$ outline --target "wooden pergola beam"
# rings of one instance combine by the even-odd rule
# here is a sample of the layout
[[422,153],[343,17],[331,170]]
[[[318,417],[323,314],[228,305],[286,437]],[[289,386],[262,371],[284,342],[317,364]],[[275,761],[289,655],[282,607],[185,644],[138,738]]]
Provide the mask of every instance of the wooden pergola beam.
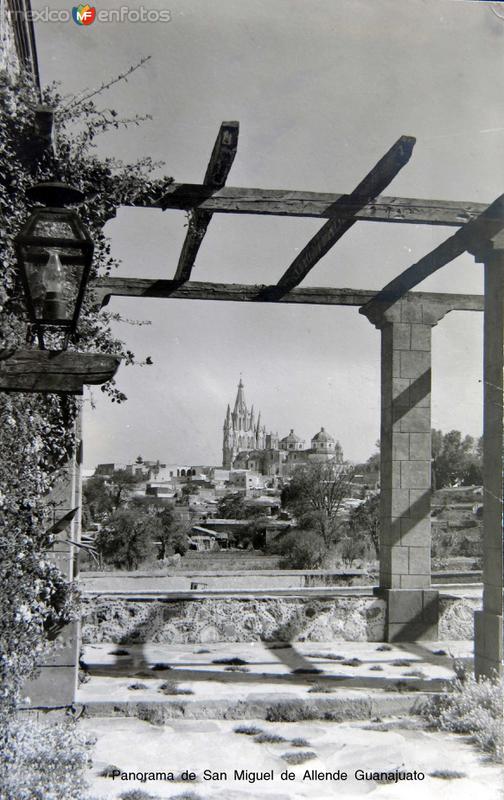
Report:
[[[377,294],[377,290],[323,287],[301,287],[293,289],[278,299],[273,298],[274,286],[231,284],[187,281],[183,286],[172,280],[109,277],[97,279],[89,285],[89,290],[93,292],[96,302],[106,306],[112,296],[146,297],[162,299],[206,300],[240,302],[263,302],[308,305],[336,305],[360,307],[371,301]],[[454,310],[464,310],[483,311],[483,297],[478,295],[416,292],[410,296],[440,302]]]
[[[285,293],[299,284],[316,264],[332,247],[356,222],[355,217],[347,218],[338,214],[338,203],[334,203],[333,214],[297,256],[278,282],[277,293]],[[408,136],[401,136],[359,184],[347,199],[359,208],[381,193],[410,159],[416,139]]]
[[120,365],[121,357],[103,354],[76,353],[68,351],[12,350],[2,349],[0,353],[0,391],[11,392],[83,394],[83,385],[100,385],[112,379]]
[[[239,130],[239,122],[222,122],[203,181],[203,186],[208,190],[213,191],[221,189],[224,185],[236,154]],[[179,282],[186,282],[190,277],[198,251],[212,216],[212,211],[195,209],[189,223],[188,230],[182,248],[174,279]]]
[[425,279],[469,249],[473,250],[478,243],[488,240],[504,228],[504,193],[485,209],[479,216],[467,223],[454,234],[387,284],[370,302],[365,312],[367,316],[372,312],[374,307],[383,306],[384,302],[391,305],[413,289]]
[[363,205],[350,202],[348,194],[324,193],[294,190],[230,187],[226,186],[218,190],[212,190],[200,184],[182,183],[172,183],[158,201],[133,200],[133,206],[180,210],[198,209],[215,213],[284,216],[306,218],[330,218],[334,215],[336,202],[338,216],[362,221],[459,227],[484,211],[488,204],[465,201],[438,200],[387,196],[379,196]]

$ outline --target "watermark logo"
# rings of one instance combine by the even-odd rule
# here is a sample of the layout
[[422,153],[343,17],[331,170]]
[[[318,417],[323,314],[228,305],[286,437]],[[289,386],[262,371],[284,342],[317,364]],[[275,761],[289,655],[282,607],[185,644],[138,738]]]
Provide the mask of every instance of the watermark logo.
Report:
[[87,4],[79,4],[81,5],[72,8],[72,17],[75,23],[79,25],[84,25],[86,26],[91,24],[94,22],[96,15],[96,9],[92,7]]
[[19,9],[6,11],[6,5],[4,0],[0,0],[0,32],[5,24],[4,20],[16,17],[29,22],[40,23],[65,23],[73,20],[78,26],[90,26],[93,22],[102,23],[166,23],[171,21],[171,11],[167,9],[146,8],[142,5],[136,7],[125,5],[112,9],[95,8],[88,3],[81,3],[71,8],[54,8],[46,5],[36,9]]

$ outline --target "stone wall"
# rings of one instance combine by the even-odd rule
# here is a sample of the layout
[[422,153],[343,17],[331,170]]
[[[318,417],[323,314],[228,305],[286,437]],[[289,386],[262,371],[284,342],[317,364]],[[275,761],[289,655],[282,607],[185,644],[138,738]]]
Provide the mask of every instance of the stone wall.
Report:
[[[365,596],[352,596],[327,599],[319,598],[206,598],[147,602],[101,598],[86,600],[82,625],[82,639],[84,643],[114,642],[118,643],[153,642],[182,643],[274,641],[383,641],[385,626],[385,602],[370,594]],[[473,635],[473,612],[480,604],[477,600],[443,598],[440,602],[440,639],[470,639]]]
[[8,6],[7,0],[0,0],[0,70],[6,71],[10,78],[14,78],[19,74],[21,67],[19,58],[16,47],[14,27],[11,13]]

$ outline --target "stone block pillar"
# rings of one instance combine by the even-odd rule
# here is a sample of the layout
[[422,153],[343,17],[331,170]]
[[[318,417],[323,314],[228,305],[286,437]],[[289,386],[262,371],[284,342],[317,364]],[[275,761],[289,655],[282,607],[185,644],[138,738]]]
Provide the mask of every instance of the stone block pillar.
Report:
[[474,251],[476,260],[484,263],[485,277],[483,382],[484,386],[484,452],[483,465],[484,487],[483,542],[483,610],[475,612],[475,629],[474,660],[476,677],[489,677],[503,674],[503,477],[504,466],[503,447],[503,409],[504,401],[503,380],[504,358],[504,233],[500,233],[497,237]]
[[[58,636],[57,646],[53,654],[40,664],[38,676],[26,684],[24,692],[30,699],[30,708],[51,709],[69,707],[74,703],[77,688],[80,636],[79,624],[75,622],[66,626]],[[67,529],[56,535],[56,540],[52,549],[48,554],[48,559],[55,564],[68,580],[74,580],[76,576],[78,549],[68,542],[76,542],[80,541],[82,476],[81,419],[80,413],[76,422],[76,451],[74,455],[61,470],[56,483],[47,500],[47,504],[52,510],[52,523],[57,522],[69,512],[76,508],[80,509]]]
[[381,479],[380,592],[387,600],[386,637],[388,641],[427,639],[436,639],[438,634],[438,592],[431,589],[431,533],[430,510],[431,478],[431,330],[449,309],[441,303],[415,297],[407,296],[392,304],[382,303],[362,312],[381,330]]

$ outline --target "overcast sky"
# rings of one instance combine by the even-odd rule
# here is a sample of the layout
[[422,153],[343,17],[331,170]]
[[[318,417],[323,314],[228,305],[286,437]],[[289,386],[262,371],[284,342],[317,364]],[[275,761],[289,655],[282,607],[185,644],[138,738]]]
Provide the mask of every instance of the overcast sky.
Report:
[[[100,150],[128,161],[146,154],[165,161],[164,173],[178,181],[201,182],[221,120],[240,120],[238,152],[227,185],[349,193],[402,133],[418,138],[411,160],[385,192],[392,195],[490,202],[503,191],[504,95],[504,24],[486,3],[449,0],[159,0],[140,3],[130,0],[130,8],[170,9],[171,22],[152,24],[96,22],[92,25],[37,23],[36,30],[42,82],[62,79],[64,92],[80,91],[124,70],[147,54],[153,59],[125,84],[115,86],[102,100],[124,113],[152,114],[153,122],[102,138]],[[95,410],[85,403],[85,465],[106,461],[127,461],[137,456],[171,462],[220,464],[224,413],[242,373],[247,400],[261,410],[266,426],[284,436],[291,427],[308,440],[322,425],[340,440],[347,459],[367,459],[379,434],[379,334],[355,308],[259,305],[195,301],[113,298],[108,308],[127,317],[152,321],[148,327],[118,326],[117,332],[140,357],[151,355],[155,366],[121,368],[117,383],[130,399],[122,406],[113,405],[94,389]],[[273,284],[321,224],[318,220],[216,215],[212,220],[192,274],[195,280]],[[310,273],[305,285],[377,289],[448,236],[452,228],[359,222]],[[433,426],[479,435],[481,427],[482,314],[454,312],[434,329],[433,388]],[[172,278],[186,230],[184,212],[122,209],[108,227],[115,255],[122,259],[121,275]],[[423,291],[482,292],[482,267],[466,254],[423,283]],[[125,6],[124,0],[112,0],[106,8]],[[44,7],[46,0],[32,0],[35,10]]]

